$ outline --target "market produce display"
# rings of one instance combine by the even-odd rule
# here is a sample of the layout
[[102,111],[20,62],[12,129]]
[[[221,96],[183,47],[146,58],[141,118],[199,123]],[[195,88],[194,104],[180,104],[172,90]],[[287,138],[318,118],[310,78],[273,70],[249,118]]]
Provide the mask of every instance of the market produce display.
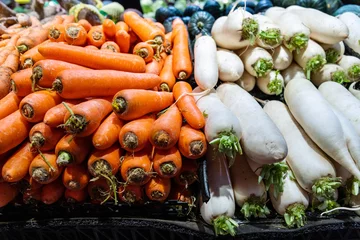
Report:
[[[135,9],[125,9],[118,3],[104,4],[100,1],[56,3],[64,10],[44,21],[44,16],[21,13],[10,17],[5,14],[1,27],[0,54],[0,208],[14,203],[51,205],[64,200],[70,203],[113,204],[129,204],[135,208],[148,202],[163,204],[170,200],[184,202],[197,209],[197,220],[213,226],[216,235],[236,235],[240,219],[254,220],[276,214],[284,217],[284,226],[301,229],[306,223],[306,213],[330,214],[339,208],[354,211],[359,204],[360,158],[360,33],[360,18],[356,7],[336,1],[329,5],[327,1],[240,1],[233,3],[210,0],[187,4],[185,0],[172,3],[159,1],[143,2],[143,13]],[[199,175],[199,165],[206,164],[206,183]],[[208,193],[199,192],[198,183],[208,189]]]

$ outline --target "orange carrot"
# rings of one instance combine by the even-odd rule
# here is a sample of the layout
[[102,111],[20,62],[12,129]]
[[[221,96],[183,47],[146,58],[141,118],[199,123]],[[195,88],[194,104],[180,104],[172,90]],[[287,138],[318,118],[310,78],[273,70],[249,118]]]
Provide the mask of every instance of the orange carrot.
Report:
[[5,61],[2,65],[1,67],[10,69],[13,73],[17,71],[18,70],[19,62],[19,57],[20,55],[18,51],[17,50],[13,50],[8,56]]
[[4,39],[6,40],[1,40],[0,43],[0,47],[4,47],[9,43],[10,39]]
[[169,32],[165,34],[165,45],[164,43],[165,49],[171,49],[172,47],[172,32]]
[[146,63],[148,63],[152,61],[154,57],[154,52],[152,46],[151,46],[147,43],[143,42],[139,42],[141,43],[136,44],[133,50],[133,54],[134,54],[138,55],[144,59]]
[[74,134],[79,137],[85,137],[90,135],[95,132],[100,125],[103,119],[110,113],[112,109],[111,102],[107,100],[103,99],[93,99],[86,101],[74,106],[74,107],[68,109],[69,111],[65,114],[64,121],[64,126],[68,133]]
[[87,165],[88,163],[88,170],[92,176],[97,177],[104,176],[102,175],[109,176],[115,176],[118,171],[120,167],[120,157],[122,153],[121,148],[116,144],[114,144],[114,145],[107,149],[103,150],[99,150],[95,149],[90,156]]
[[165,27],[163,26],[164,25],[159,22],[153,22],[152,25],[159,28],[165,35]]
[[56,43],[49,43],[39,47],[39,51],[43,56],[47,58],[65,61],[76,64],[96,69],[110,69],[122,71],[135,72],[145,72],[145,64],[144,60],[140,57],[132,54],[116,53],[109,52],[105,51],[100,51],[74,46]]
[[2,173],[3,179],[7,182],[17,182],[24,178],[28,173],[28,170],[31,163],[37,154],[38,153],[32,152],[30,147],[30,143],[26,142],[24,142],[20,147],[6,162],[2,169]]
[[87,32],[89,32],[92,26],[86,19],[80,19],[77,23],[81,25],[86,31]]
[[[51,127],[57,127],[63,123],[65,115],[66,115],[67,111],[68,111],[64,105],[64,104],[61,103],[53,107],[47,111],[44,117],[43,122]],[[70,108],[77,104],[78,104],[82,101],[78,100],[67,100],[69,101],[65,101],[65,102]]]
[[171,178],[175,176],[180,172],[182,165],[182,160],[181,155],[179,151],[176,147],[173,147],[168,150],[157,150],[155,153],[153,161],[154,166],[154,170],[159,174],[157,175],[163,178]]
[[177,200],[175,201],[185,202],[191,205],[194,205],[194,201],[195,199],[192,193],[189,189],[184,186],[176,184],[172,184],[170,193],[168,197],[168,200]]
[[24,53],[30,49],[38,45],[48,39],[48,30],[41,27],[35,27],[37,28],[32,28],[27,36],[23,36],[19,38],[16,44],[17,48],[20,53]]
[[54,150],[56,145],[58,142],[65,134],[63,130],[55,128],[52,128],[43,122],[42,122],[35,124],[31,129],[29,135],[29,142],[30,140],[32,150],[34,150],[47,151]]
[[119,30],[118,32],[117,30],[115,37],[115,41],[119,47],[121,53],[129,53],[130,45],[130,36],[128,32],[124,30]]
[[117,117],[115,113],[111,113],[101,124],[98,129],[97,129],[93,135],[92,140],[94,147],[98,149],[106,149],[110,147],[116,142],[117,142],[120,131],[124,124],[124,122]]
[[95,50],[99,50],[96,46],[92,45],[88,45],[84,47],[86,48]]
[[9,92],[5,97],[0,100],[0,120],[4,118],[14,112],[18,110],[18,108],[20,100],[18,96],[13,92]]
[[118,192],[119,196],[119,199],[123,202],[130,204],[139,203],[143,200],[143,190],[141,186],[128,185],[126,186],[120,185]]
[[197,169],[198,169],[196,161],[184,158],[183,157],[182,168],[177,176],[175,176],[174,181],[178,184],[183,186],[187,186],[193,184],[197,179]]
[[66,189],[65,192],[65,198],[68,203],[72,203],[83,202],[85,201],[88,195],[87,191],[86,189],[78,190],[74,190]]
[[160,81],[160,77],[154,74],[142,73],[133,73],[111,70],[82,70],[65,70],[58,74],[57,78],[53,83],[53,88],[63,99],[75,99],[91,97],[101,97],[114,96],[119,91],[125,89],[150,89],[158,85]]
[[107,201],[110,197],[114,197],[114,195],[113,191],[111,191],[108,181],[104,178],[100,178],[95,181],[93,181],[88,184],[88,188],[87,188],[91,201],[92,204],[101,204]]
[[180,111],[187,122],[192,128],[199,129],[203,128],[205,125],[205,119],[202,112],[200,110],[197,106],[194,97],[189,95],[185,95],[192,92],[192,88],[190,84],[181,80],[174,85],[173,90],[174,97],[177,102],[177,105]]
[[149,140],[152,144],[154,146],[159,149],[169,149],[173,147],[177,142],[179,138],[182,123],[182,119],[181,114],[179,110],[176,106],[172,106],[156,120],[152,126]]
[[106,36],[111,38],[111,37],[115,36],[116,32],[116,27],[114,22],[110,19],[105,19],[102,23],[103,30]]
[[162,91],[170,92],[176,82],[176,79],[173,73],[172,67],[173,57],[172,55],[168,55],[165,60],[164,65],[160,73],[161,82],[159,85],[159,89]]
[[59,179],[43,186],[41,194],[41,201],[46,204],[52,204],[58,201],[64,195],[65,189],[65,188],[60,180]]
[[122,177],[125,182],[126,180],[126,184],[132,185],[141,186],[145,184],[150,180],[150,176],[152,168],[150,159],[149,158],[147,149],[143,149],[143,150],[133,153],[129,153],[129,151],[125,156],[121,164],[120,172]]
[[112,105],[114,111],[120,119],[127,120],[133,120],[140,117],[152,112],[157,112],[164,109],[172,104],[173,100],[174,99],[170,99],[173,93],[161,92],[156,92],[148,90],[126,89],[127,90],[122,90],[115,94]]
[[56,162],[58,166],[65,166],[77,164],[80,164],[85,160],[91,149],[91,138],[89,137],[75,137],[71,135],[65,135],[57,144],[55,150],[55,154],[57,158]]
[[50,29],[48,33],[48,38],[53,42],[65,42],[65,26],[62,24],[56,24],[58,25],[53,25]]
[[23,117],[22,116],[19,110],[14,112],[6,117],[0,120],[0,154],[4,153],[12,149],[17,146],[27,137],[31,127],[30,123]]
[[62,16],[63,20],[62,24],[65,25],[69,23],[73,23],[75,21],[75,17],[72,15],[62,15],[61,18]]
[[22,70],[21,70],[12,74],[10,78],[11,90],[12,91],[18,96],[20,97],[24,97],[32,93],[32,79],[31,81],[32,69],[30,68]]
[[129,122],[124,125],[121,129],[119,135],[119,141],[121,146],[127,151],[132,152],[136,152],[141,150],[145,147],[148,142],[148,141],[150,134],[150,129],[155,120],[155,116],[156,115],[152,114],[150,115],[146,115],[138,119]]
[[[41,153],[35,157],[31,163],[29,169],[29,175],[37,182],[43,184],[47,184],[52,182],[56,180],[61,174],[63,170],[63,167],[59,167],[56,163],[56,155],[52,153]],[[63,187],[62,183],[61,184]]]
[[130,44],[132,45],[136,45],[137,42],[141,41],[134,31],[133,30],[129,28],[128,35],[129,33],[130,39]]
[[75,165],[67,166],[64,170],[64,171],[62,179],[64,185],[67,189],[74,190],[81,190],[85,188],[89,182],[90,180],[90,176],[86,166],[83,164],[79,164],[81,165]]
[[18,193],[18,189],[15,186],[5,182],[4,183],[0,183],[0,207],[4,207],[5,206],[9,203],[14,200]]
[[167,178],[161,178],[157,176],[157,177],[151,179],[145,186],[145,192],[147,196],[150,200],[162,202],[164,202],[167,198],[170,193],[171,187],[171,180]]
[[77,23],[70,23],[65,25],[65,41],[70,44],[73,45],[77,46],[81,46],[85,45],[87,38],[87,32],[84,27]]
[[42,25],[43,28],[48,30],[49,31],[51,27],[58,24],[62,24],[64,21],[64,19],[60,16],[55,16],[52,20]]
[[152,73],[157,75],[161,75],[160,74],[164,65],[164,61],[165,57],[162,57],[158,60],[154,59],[146,65],[146,73]]
[[120,53],[121,49],[120,48],[115,42],[112,41],[108,41],[106,42],[102,45],[100,49],[103,50],[112,51],[110,52]]
[[205,135],[202,131],[193,128],[187,124],[183,126],[182,126],[180,131],[180,135],[178,143],[178,147],[182,155],[190,159],[197,159],[201,157],[206,153],[207,147],[207,143]]
[[129,31],[129,27],[125,22],[121,21],[120,21],[118,22],[117,22],[115,26],[116,26],[116,31],[123,30],[127,32]]
[[[188,32],[186,27],[184,23],[176,25],[177,30],[175,36],[172,37],[174,38],[173,44],[172,51],[174,57],[173,64],[173,70],[174,74],[177,79],[184,80],[189,78],[191,74],[193,69],[192,67],[192,63],[189,50],[188,37]],[[175,29],[173,32],[173,36],[174,35],[174,33]]]
[[41,55],[38,51],[38,49],[41,45],[46,44],[50,42],[49,40],[45,41],[43,43],[36,46],[27,51],[23,54],[20,57],[20,64],[22,68],[30,68],[37,62],[41,60],[45,59],[45,57]]
[[43,90],[45,91],[40,91],[32,93],[23,98],[20,103],[19,108],[20,111],[22,115],[26,120],[30,122],[35,123],[42,121],[47,111],[61,102],[61,100],[59,96],[54,92],[47,91]]
[[7,95],[10,91],[11,89],[11,84],[10,77],[13,72],[9,69],[8,68],[4,68],[0,67],[0,99],[1,99]]
[[95,46],[99,48],[100,47],[105,43],[106,39],[105,33],[103,31],[102,27],[96,26],[94,26],[88,31],[87,36],[88,43]]

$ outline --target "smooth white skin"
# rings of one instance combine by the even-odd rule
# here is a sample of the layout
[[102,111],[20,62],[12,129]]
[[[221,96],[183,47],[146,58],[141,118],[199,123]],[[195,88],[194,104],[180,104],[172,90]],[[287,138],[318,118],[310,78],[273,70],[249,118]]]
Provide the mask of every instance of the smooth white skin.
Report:
[[245,71],[244,72],[240,79],[238,79],[235,83],[237,84],[245,90],[249,92],[252,91],[256,84],[256,78],[248,73],[249,72]]
[[230,177],[229,170],[226,158],[224,154],[219,154],[213,150],[212,146],[208,146],[207,155],[206,154],[207,163],[208,185],[209,183],[210,198],[207,203],[203,202],[200,203],[200,209],[201,215],[205,222],[212,225],[212,220],[219,216],[224,215],[229,217],[233,217],[235,212],[235,201],[233,189]]
[[291,6],[287,8],[286,7],[286,11],[294,14],[298,16],[304,25],[310,29],[310,37],[316,41],[327,44],[334,44],[343,40],[347,38],[349,34],[349,30],[347,26],[341,21],[335,17],[332,16],[315,9],[310,8],[306,8],[298,6]]
[[355,14],[351,12],[346,12],[338,16],[338,20],[339,19],[348,27],[349,31],[349,36],[344,41],[349,47],[359,54],[360,54],[360,46],[359,42],[360,38],[360,18]]
[[259,197],[266,200],[267,196],[265,186],[263,182],[258,183],[258,177],[251,169],[244,154],[242,155],[237,154],[234,164],[230,169],[231,181],[232,181],[233,189],[235,196],[236,204],[241,207],[251,195]]
[[208,36],[202,36],[196,40],[194,48],[194,77],[197,84],[201,89],[205,90],[214,88],[217,83],[218,79],[218,70],[217,55],[217,51],[216,44],[212,37]]
[[222,102],[236,115],[239,120],[243,130],[243,136],[241,140],[241,144],[246,155],[252,160],[262,164],[271,164],[283,160],[286,156],[288,151],[285,140],[276,126],[252,96],[238,85],[233,83],[224,83],[219,86],[216,91]]
[[[262,31],[266,31],[269,29],[279,29],[281,33],[281,31],[280,27],[276,24],[269,18],[263,15],[257,14],[255,15],[254,16],[254,20],[255,18],[258,22],[259,26],[259,33]],[[258,37],[256,40],[256,44],[261,47],[267,49],[273,49],[281,45],[282,41],[281,41],[277,44],[273,45],[269,45],[265,43]]]
[[304,69],[305,69],[306,65],[309,60],[317,55],[319,55],[323,56],[324,59],[326,59],[326,55],[324,50],[319,44],[314,41],[310,39],[309,38],[308,45],[304,48],[302,49],[298,52],[294,51],[294,59],[296,63]]
[[246,71],[253,76],[255,76],[256,78],[257,75],[252,65],[261,59],[268,59],[272,61],[272,57],[269,52],[268,53],[265,49],[258,47],[249,47],[245,52],[244,51],[240,57],[244,64]]
[[204,131],[207,141],[209,142],[217,138],[220,132],[233,130],[238,139],[241,139],[242,135],[242,129],[239,121],[235,115],[224,105],[218,97],[216,93],[211,93],[207,95],[200,98],[196,103],[201,112],[203,112],[207,114],[205,125]]
[[339,56],[337,60],[337,62],[340,61],[345,52],[345,46],[343,41],[330,45],[328,44],[324,44],[320,43],[321,47],[326,51],[326,50],[331,48],[337,50],[340,55]]
[[[264,164],[260,164],[252,160],[248,159],[247,158],[247,162],[252,171],[258,176],[260,176],[261,172],[261,168],[263,165]],[[282,162],[284,161],[283,159]]]
[[357,82],[353,82],[349,87],[349,89],[350,93],[358,99],[360,100],[360,91],[355,89],[354,86],[356,83]]
[[293,79],[298,78],[302,78],[306,79],[306,76],[303,69],[296,63],[294,62],[292,62],[289,67],[282,71],[281,72],[282,77],[283,75],[285,86],[288,84],[289,80],[290,81]]
[[281,214],[279,215],[283,215],[286,213],[286,209],[291,205],[296,203],[303,204],[307,209],[309,205],[309,197],[308,193],[301,188],[296,181],[291,179],[289,173],[284,180],[283,192],[279,194],[280,195],[276,198],[275,199],[274,192],[274,187],[272,186],[270,187],[269,192],[271,201],[273,206],[277,213]]
[[268,95],[275,95],[275,93],[271,93],[269,89],[268,88],[268,84],[276,79],[277,76],[277,79],[281,80],[283,88],[284,86],[284,80],[280,73],[276,76],[276,71],[272,70],[267,76],[259,78],[258,77],[256,82],[259,89],[264,93]]
[[311,77],[310,79],[313,84],[318,87],[323,83],[327,81],[333,81],[332,78],[332,74],[337,71],[344,71],[344,69],[338,65],[336,64],[326,64],[318,71],[316,71],[311,73]]
[[[344,55],[340,61],[339,60],[338,65],[342,67],[346,72],[347,73],[350,68],[355,65],[360,65],[360,59],[356,57],[347,55]],[[357,81],[360,80],[360,78],[354,79],[349,77],[349,80],[353,81]]]
[[217,52],[217,58],[219,73],[219,79],[222,81],[236,82],[243,74],[244,70],[244,66],[243,63],[238,55],[231,51],[224,49],[218,49]]
[[286,160],[301,187],[311,194],[312,190],[312,186],[319,178],[329,176],[334,177],[336,176],[336,172],[331,160],[311,139],[305,132],[298,122],[294,118],[285,104],[276,100],[265,103],[264,110],[277,126],[284,137],[288,145],[288,153]]
[[283,45],[281,45],[276,48],[275,48],[273,52],[272,51],[272,50],[269,51],[273,58],[274,65],[274,69],[279,70],[283,70],[289,67],[293,60],[293,54]]
[[332,110],[330,105],[310,81],[303,79],[294,79],[289,82],[285,89],[285,100],[292,114],[312,140],[328,155],[343,166],[356,177],[360,178],[360,172],[350,154],[346,144],[345,134],[344,133],[340,122],[335,114]]
[[344,87],[342,85],[335,82],[325,82],[319,86],[319,91],[324,98],[337,110],[343,114],[352,124],[358,134],[360,135],[360,101],[355,97]]

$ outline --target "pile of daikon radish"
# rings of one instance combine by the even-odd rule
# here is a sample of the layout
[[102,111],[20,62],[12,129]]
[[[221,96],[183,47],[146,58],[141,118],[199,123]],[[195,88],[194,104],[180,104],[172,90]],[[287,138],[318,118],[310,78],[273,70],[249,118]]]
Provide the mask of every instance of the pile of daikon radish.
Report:
[[[198,106],[206,115],[205,133],[209,142],[221,133],[223,141],[221,147],[208,147],[207,158],[209,186],[211,197],[208,202],[201,201],[201,214],[206,223],[214,225],[216,234],[236,234],[238,223],[235,219],[235,208],[236,204],[240,207],[242,216],[247,219],[266,217],[271,212],[266,203],[268,196],[275,211],[284,217],[287,227],[302,227],[306,221],[305,211],[310,208],[321,212],[330,211],[339,207],[338,190],[342,186],[346,194],[345,206],[352,206],[360,204],[359,186],[360,182],[360,93],[356,98],[343,84],[360,81],[360,61],[357,57],[344,55],[345,50],[344,43],[360,54],[360,20],[355,14],[347,13],[334,17],[313,9],[291,6],[286,9],[277,7],[270,8],[262,15],[252,15],[241,8],[233,9],[228,16],[221,17],[215,21],[210,36],[198,36],[194,48],[194,73],[198,88],[194,90]],[[269,95],[284,93],[286,105],[279,101],[263,101],[256,99],[249,93],[256,85],[263,92]],[[234,151],[235,142],[239,139],[242,148],[233,155],[225,154]],[[215,89],[219,79],[221,84]]]

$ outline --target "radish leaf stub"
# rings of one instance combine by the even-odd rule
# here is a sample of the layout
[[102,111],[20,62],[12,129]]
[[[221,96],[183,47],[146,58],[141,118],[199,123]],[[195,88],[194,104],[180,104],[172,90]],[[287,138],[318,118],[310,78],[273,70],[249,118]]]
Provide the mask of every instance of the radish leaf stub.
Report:
[[306,220],[305,209],[306,209],[304,205],[299,203],[295,203],[286,208],[286,212],[284,215],[284,217],[286,224],[289,228],[297,227],[298,228],[304,226],[305,222],[306,224]]
[[235,236],[236,234],[236,228],[238,227],[238,223],[234,220],[227,216],[219,216],[213,220],[213,223],[216,236],[221,235],[226,235],[230,234],[231,236]]
[[326,64],[326,59],[322,57],[324,56],[319,55],[315,55],[317,56],[312,57],[306,64],[305,70],[307,79],[310,79],[311,72],[319,70],[322,67]]
[[272,69],[273,68],[273,64],[272,59],[266,59],[262,58],[257,61],[253,64],[252,68],[253,67],[257,75],[257,77],[263,77],[267,75]]

